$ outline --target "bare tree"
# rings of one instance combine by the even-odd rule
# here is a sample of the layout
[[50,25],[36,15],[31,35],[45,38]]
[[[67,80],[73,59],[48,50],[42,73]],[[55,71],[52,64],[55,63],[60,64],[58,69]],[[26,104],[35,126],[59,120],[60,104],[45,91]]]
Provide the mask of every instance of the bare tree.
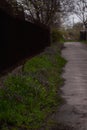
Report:
[[[10,11],[8,12],[11,13],[15,15],[17,18],[17,16],[22,18],[23,16],[24,18],[24,16],[21,15],[23,15],[25,14],[25,17],[26,20],[28,20],[34,23],[40,24],[40,23],[44,24],[48,26],[57,25],[59,27],[61,24],[61,19],[65,18],[73,8],[73,0],[46,0],[1,0],[0,3],[1,7],[4,4],[4,7],[9,9],[6,9]],[[1,4],[2,2],[3,4]],[[22,14],[20,15],[18,14]]]
[[73,2],[72,2],[73,0],[68,1],[70,0],[23,0],[21,1],[23,6],[26,13],[25,14],[25,18],[33,22],[37,23],[41,23],[45,24],[49,26],[55,24],[60,25],[61,21],[61,17],[62,18],[72,10],[73,6]]
[[25,11],[27,15],[25,16],[29,17],[27,18],[33,22],[42,23],[48,25],[50,25],[52,23],[56,13],[57,12],[61,11],[60,10],[60,0],[24,0],[26,1],[22,1],[22,3],[24,7]]
[[76,6],[75,7],[74,11],[73,11],[83,24],[86,29],[87,27],[87,0],[79,0],[75,1]]
[[7,12],[9,14],[17,18],[21,19],[25,19],[24,16],[24,11],[22,6],[18,4],[19,3],[15,0],[10,0],[12,1],[8,0],[1,0],[0,3],[0,8]]

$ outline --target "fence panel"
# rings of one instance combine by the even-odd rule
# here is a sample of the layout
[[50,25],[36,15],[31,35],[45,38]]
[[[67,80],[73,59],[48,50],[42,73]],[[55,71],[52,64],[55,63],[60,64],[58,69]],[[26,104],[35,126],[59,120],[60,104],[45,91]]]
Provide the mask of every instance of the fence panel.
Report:
[[5,69],[13,65],[21,60],[25,59],[24,58],[29,56],[40,50],[45,48],[45,47],[50,45],[50,32],[49,28],[48,28],[44,26],[42,27],[38,25],[33,24],[29,22],[21,20],[14,18],[13,17],[8,15],[7,13],[0,10],[0,72]]

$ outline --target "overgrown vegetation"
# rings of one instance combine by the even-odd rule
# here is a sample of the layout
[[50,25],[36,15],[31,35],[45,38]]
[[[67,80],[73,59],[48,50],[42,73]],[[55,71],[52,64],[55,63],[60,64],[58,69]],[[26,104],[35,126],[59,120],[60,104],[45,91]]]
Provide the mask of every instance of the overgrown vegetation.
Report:
[[57,29],[53,28],[52,31],[51,36],[52,34],[52,41],[53,43],[57,42],[57,41],[62,43],[63,42],[64,42],[63,34],[62,31],[61,31]]
[[59,47],[58,45],[54,45],[56,46],[48,47],[44,52],[37,56],[32,58],[31,60],[27,61],[23,67],[22,73],[17,75],[9,75],[7,79],[5,80],[3,88],[0,88],[0,130],[34,130],[32,129],[37,130],[41,128],[42,126],[47,117],[47,116],[51,114],[51,112],[55,111],[56,107],[61,103],[61,99],[59,94],[59,87],[63,84],[63,80],[61,77],[61,75],[62,69],[66,62],[61,56],[60,54]]
[[69,27],[66,28],[68,29],[62,28],[62,31],[65,39],[65,41],[71,41],[69,42],[75,41],[73,42],[81,40],[80,39],[80,31],[83,30],[83,26],[82,23],[78,22],[76,23],[74,23],[73,26]]

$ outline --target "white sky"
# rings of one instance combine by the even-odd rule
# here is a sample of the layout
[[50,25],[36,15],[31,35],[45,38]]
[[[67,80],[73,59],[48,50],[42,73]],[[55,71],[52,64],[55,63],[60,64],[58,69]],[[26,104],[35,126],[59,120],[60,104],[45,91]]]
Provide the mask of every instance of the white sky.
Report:
[[79,18],[75,15],[71,15],[70,18],[70,22],[71,20],[72,24],[74,23],[81,22]]
[[75,15],[72,15],[68,17],[68,18],[63,25],[66,26],[64,27],[71,26],[72,27],[75,23],[80,22],[81,22],[79,18]]

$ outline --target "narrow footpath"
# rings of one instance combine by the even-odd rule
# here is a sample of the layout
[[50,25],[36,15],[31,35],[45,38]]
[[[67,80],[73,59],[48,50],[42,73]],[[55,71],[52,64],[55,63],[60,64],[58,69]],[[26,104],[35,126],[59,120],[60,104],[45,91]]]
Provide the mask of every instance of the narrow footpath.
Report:
[[[65,44],[65,48],[62,52],[63,57],[68,61],[64,69],[64,73],[63,76],[65,80],[65,84],[62,88],[62,95],[66,102],[60,109],[59,112],[54,115],[53,114],[53,118],[55,118],[56,122],[64,124],[65,126],[69,126],[75,130],[87,130],[87,45],[82,44],[78,42],[68,42],[66,43]],[[64,129],[67,130],[71,130],[69,129]]]

